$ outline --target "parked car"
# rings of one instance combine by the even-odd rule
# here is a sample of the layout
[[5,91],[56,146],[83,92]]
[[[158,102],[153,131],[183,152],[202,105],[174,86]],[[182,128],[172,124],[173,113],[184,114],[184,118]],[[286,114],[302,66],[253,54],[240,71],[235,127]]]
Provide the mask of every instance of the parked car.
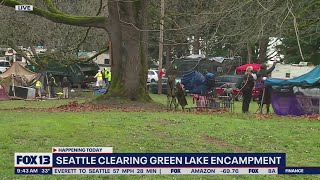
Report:
[[219,76],[215,78],[215,87],[219,87],[227,83],[232,83],[236,84],[242,81],[243,77],[243,75],[221,75],[223,76]]
[[148,70],[148,74],[147,83],[156,82],[158,82],[158,70]]
[[[150,93],[157,94],[158,92],[158,83],[156,82],[151,82],[149,85],[149,90],[152,92]],[[167,94],[167,85],[168,79],[165,77],[163,77],[162,80],[162,94]]]
[[171,75],[175,76],[176,79],[181,79],[184,75],[189,73],[193,71],[198,71],[203,74],[205,69],[212,73],[216,75],[220,75],[227,74],[232,75],[237,67],[241,65],[242,61],[241,57],[237,56],[228,58],[224,57],[206,57],[202,55],[189,55],[191,56],[186,56],[178,58],[173,60],[169,68],[168,67],[167,75]]
[[4,73],[5,71],[11,67],[11,65],[9,61],[4,58],[2,58],[4,59],[0,58],[0,73]]
[[243,99],[243,96],[241,91],[237,88],[236,87],[236,83],[226,83],[219,87],[216,87],[214,91],[217,96],[225,96],[229,94],[231,94],[234,98],[235,96],[235,100],[240,101],[244,100]]

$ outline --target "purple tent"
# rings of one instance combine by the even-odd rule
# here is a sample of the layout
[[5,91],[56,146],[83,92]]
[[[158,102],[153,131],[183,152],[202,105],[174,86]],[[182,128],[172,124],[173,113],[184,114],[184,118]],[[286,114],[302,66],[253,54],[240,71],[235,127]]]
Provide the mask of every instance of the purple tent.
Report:
[[274,89],[272,92],[271,98],[272,106],[274,110],[274,112],[278,115],[294,115],[299,116],[309,114],[313,114],[307,111],[302,107],[296,97],[300,95],[296,95],[292,92],[276,92]]
[[[279,88],[273,88],[271,98],[272,105],[275,113],[278,115],[298,115],[319,114],[320,108],[320,98],[312,95],[306,97],[303,92],[299,93],[293,91],[293,87],[312,87],[320,85],[320,64],[314,68],[314,69],[307,73],[295,78],[284,80],[282,79],[270,78],[265,81],[265,84],[269,86],[277,87]],[[286,89],[286,91],[282,90]]]

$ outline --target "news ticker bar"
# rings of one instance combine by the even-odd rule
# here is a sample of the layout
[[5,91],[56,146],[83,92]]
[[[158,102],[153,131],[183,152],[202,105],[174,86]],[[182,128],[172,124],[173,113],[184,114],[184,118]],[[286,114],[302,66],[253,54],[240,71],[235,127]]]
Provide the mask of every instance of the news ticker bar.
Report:
[[232,175],[238,174],[241,175],[265,175],[288,174],[320,174],[320,167],[292,167],[280,168],[274,167],[276,168],[15,168],[15,174],[29,174],[54,175],[109,175],[162,175],[193,175],[227,175],[225,174]]

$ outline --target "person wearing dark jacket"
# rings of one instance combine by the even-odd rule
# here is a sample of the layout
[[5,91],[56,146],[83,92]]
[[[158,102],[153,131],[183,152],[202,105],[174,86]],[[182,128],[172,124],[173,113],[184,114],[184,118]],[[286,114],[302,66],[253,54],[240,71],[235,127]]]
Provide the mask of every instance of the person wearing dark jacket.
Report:
[[67,99],[68,97],[69,99],[69,87],[70,83],[67,77],[65,75],[62,80],[61,87],[62,85],[63,91],[63,98]]
[[[271,74],[274,69],[275,69],[276,63],[277,62],[274,62],[271,68],[267,69],[267,68],[266,64],[261,64],[260,69],[257,74],[257,81],[262,82],[260,83],[264,84],[264,80],[268,78]],[[260,98],[259,97],[260,101],[260,105],[264,104],[266,104],[267,113],[269,113],[270,112],[271,96],[272,87],[270,86],[264,86],[264,96],[262,94]],[[263,96],[263,100],[262,97],[262,95]],[[262,100],[262,104],[261,103]]]
[[260,69],[257,73],[257,79],[265,77],[267,77],[269,73],[270,75],[275,68],[276,62],[274,62],[271,68],[267,69],[267,65],[266,64],[262,64],[260,65]]
[[254,79],[252,75],[252,70],[253,70],[251,66],[248,66],[246,70],[245,74],[243,78],[242,92],[243,96],[242,108],[242,112],[245,113],[249,112],[249,107],[252,97],[252,90],[254,86]]
[[54,86],[56,86],[57,85],[55,79],[52,75],[53,74],[49,74],[49,81],[50,93],[50,97],[53,98],[55,97]]

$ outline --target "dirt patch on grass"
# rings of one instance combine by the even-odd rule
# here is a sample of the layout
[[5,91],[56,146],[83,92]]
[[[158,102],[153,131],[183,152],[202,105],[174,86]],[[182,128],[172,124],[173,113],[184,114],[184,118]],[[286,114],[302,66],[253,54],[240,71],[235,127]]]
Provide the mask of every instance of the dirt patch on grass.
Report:
[[180,121],[167,119],[159,119],[161,120],[157,120],[157,124],[158,123],[162,125],[169,125],[182,123]]
[[53,112],[76,112],[95,111],[102,111],[111,110],[108,107],[96,106],[92,104],[88,104],[73,102],[69,102],[68,104],[55,107],[43,108],[28,108],[22,107],[10,109],[4,109],[2,110],[6,110],[25,111],[36,111]]
[[235,152],[247,152],[241,147],[236,145],[230,144],[220,139],[213,137],[210,136],[206,134],[201,137],[203,138],[205,142],[217,145],[217,146],[227,149],[233,150]]
[[158,112],[167,110],[157,104],[150,103],[132,102],[121,102],[121,101],[110,103],[107,102],[103,103],[79,103],[76,101],[72,101],[67,104],[54,107],[44,108],[27,108],[23,107],[8,109],[1,109],[4,110],[29,111],[35,111],[56,112],[93,112],[112,111],[133,112],[140,112],[153,111],[151,112],[160,111]]
[[148,111],[155,112],[153,111],[159,112],[166,111],[166,106],[162,104],[152,101],[149,102],[133,101],[125,99],[118,98],[112,97],[107,98],[109,99],[105,99],[91,102],[93,103],[93,104],[101,106],[105,106],[109,107],[113,109],[123,110],[134,111]]
[[85,103],[79,103],[75,101],[71,102],[68,103],[68,104],[55,107],[51,107],[46,109],[46,111],[53,112],[74,112],[91,111],[105,111],[110,110],[110,108],[105,106],[98,106],[93,104]]
[[281,117],[285,118],[289,120],[300,120],[307,119],[311,120],[320,121],[320,114],[309,115],[297,116],[280,116],[272,114],[263,114],[257,113],[256,115],[255,113],[255,118],[261,120],[265,120],[277,118]]
[[[320,121],[320,115],[318,114],[314,114],[316,115],[312,115],[306,116],[308,119]],[[295,117],[295,119],[298,119],[298,117]]]
[[168,138],[172,137],[171,133],[170,131],[166,131],[159,129],[156,127],[152,125],[147,125],[145,129],[144,130],[144,131],[149,132],[155,137],[162,138]]
[[98,106],[93,104],[83,103],[79,103],[75,101],[71,102],[70,102],[67,104],[59,106],[46,108],[28,108],[22,107],[10,109],[5,109],[3,110],[7,110],[26,111],[37,111],[54,112],[76,112],[95,111],[103,111],[110,110],[110,108],[108,107],[102,106]]

